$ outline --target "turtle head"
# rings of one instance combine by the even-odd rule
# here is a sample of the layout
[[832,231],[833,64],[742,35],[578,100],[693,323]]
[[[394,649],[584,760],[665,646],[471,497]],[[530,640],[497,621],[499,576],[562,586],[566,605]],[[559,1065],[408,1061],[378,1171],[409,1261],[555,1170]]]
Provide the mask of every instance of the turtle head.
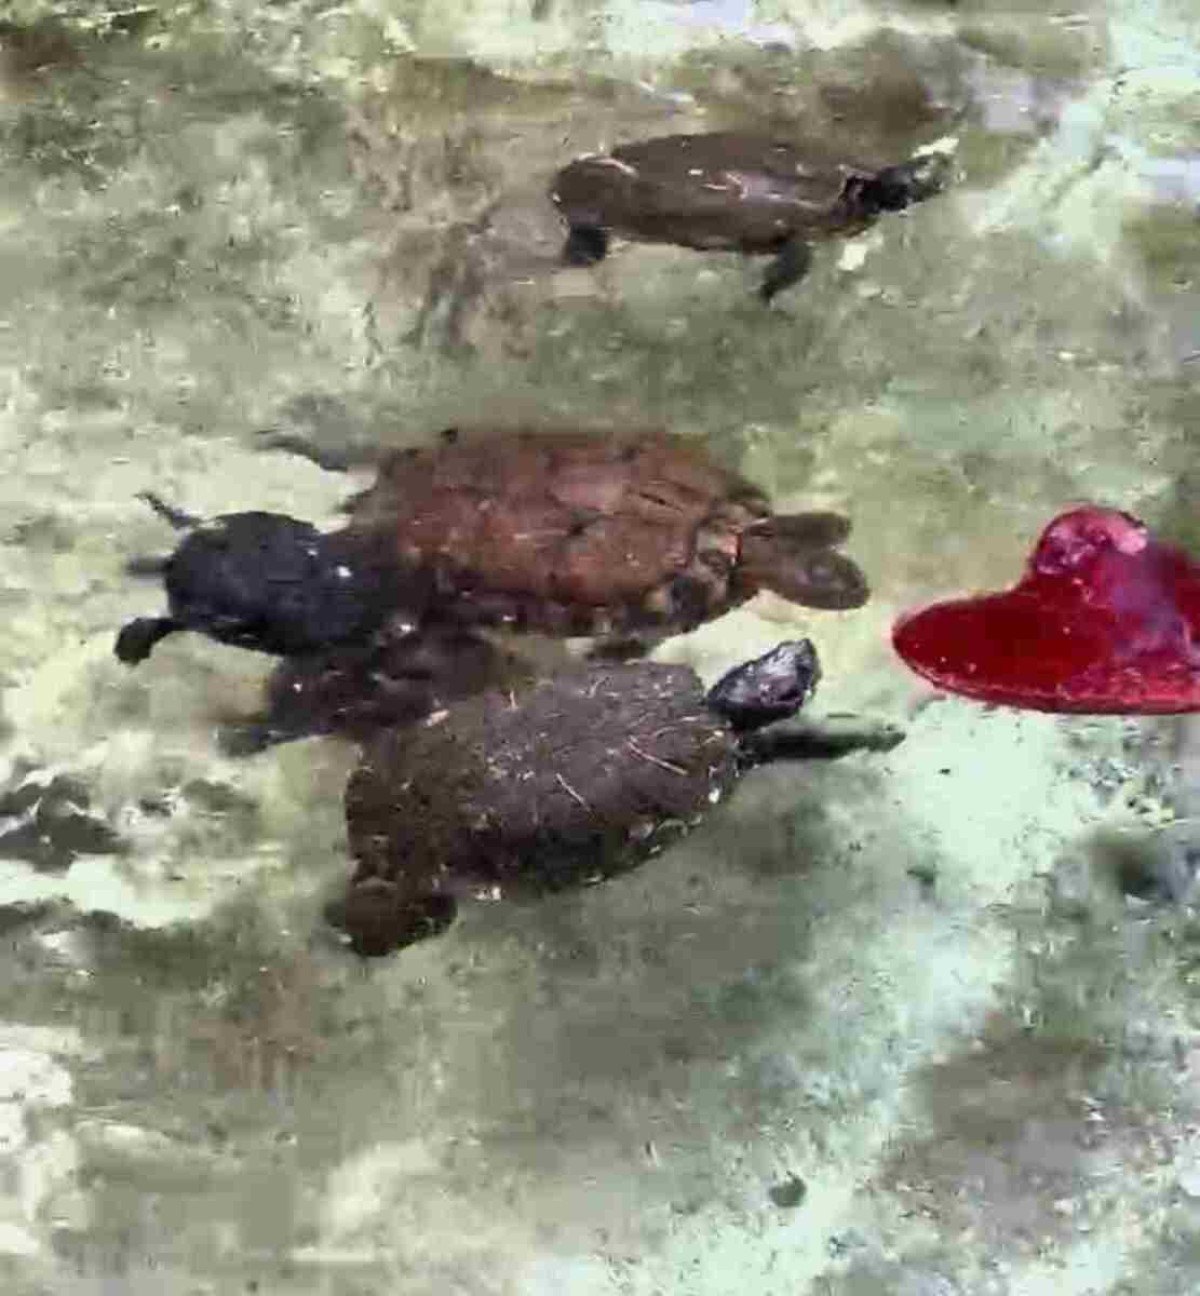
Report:
[[869,596],[868,582],[857,564],[835,548],[848,536],[852,525],[846,516],[831,512],[814,512],[789,515],[776,515],[742,533],[736,577],[748,590],[767,589],[798,605],[827,610],[844,610],[862,606]]
[[860,216],[871,216],[888,211],[901,211],[938,193],[944,188],[950,172],[950,160],[946,152],[928,151],[899,164],[883,167],[872,175],[852,177],[846,182],[842,200]]
[[713,685],[706,697],[707,705],[739,731],[748,731],[790,716],[802,707],[815,690],[821,674],[815,647],[809,639],[784,641],[762,656],[732,668]]

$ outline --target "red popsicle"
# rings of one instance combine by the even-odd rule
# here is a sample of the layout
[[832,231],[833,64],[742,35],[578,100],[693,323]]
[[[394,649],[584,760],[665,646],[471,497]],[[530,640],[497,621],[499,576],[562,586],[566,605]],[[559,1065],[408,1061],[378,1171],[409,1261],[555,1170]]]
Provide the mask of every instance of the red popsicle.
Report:
[[1181,549],[1157,540],[1141,522],[1126,513],[1097,506],[1084,506],[1059,514],[1042,533],[1020,581],[1008,591],[938,603],[900,616],[893,629],[893,646],[909,667],[942,690],[989,703],[1048,712],[1146,714],[1200,711],[1200,564]]

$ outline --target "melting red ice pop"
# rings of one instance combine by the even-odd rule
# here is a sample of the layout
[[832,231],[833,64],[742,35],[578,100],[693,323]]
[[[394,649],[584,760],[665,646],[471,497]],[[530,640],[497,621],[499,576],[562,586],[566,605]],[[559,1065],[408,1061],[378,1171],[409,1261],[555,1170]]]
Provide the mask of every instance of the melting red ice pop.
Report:
[[942,690],[989,703],[1050,712],[1075,713],[1158,714],[1200,711],[1200,564],[1181,549],[1158,541],[1141,522],[1124,512],[1085,505],[1060,514],[1044,529],[1019,583],[1007,591],[938,603],[900,616],[893,629],[893,646],[909,667]]

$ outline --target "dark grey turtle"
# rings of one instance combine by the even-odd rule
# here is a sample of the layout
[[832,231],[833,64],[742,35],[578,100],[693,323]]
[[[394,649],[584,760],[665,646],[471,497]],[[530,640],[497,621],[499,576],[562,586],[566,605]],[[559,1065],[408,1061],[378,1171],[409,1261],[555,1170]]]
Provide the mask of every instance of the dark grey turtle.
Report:
[[310,654],[341,644],[364,644],[389,618],[404,610],[419,618],[430,606],[435,585],[431,574],[405,567],[392,551],[383,554],[365,534],[349,532],[323,533],[309,524],[281,514],[255,511],[229,514],[206,521],[177,510],[148,492],[142,497],[174,527],[187,533],[171,555],[162,559],[138,559],[129,565],[133,573],[161,576],[167,593],[168,611],[164,616],[133,619],[121,629],[113,651],[120,660],[131,665],[144,661],[163,637],[181,630],[194,630],[224,643],[280,655]]
[[691,829],[753,764],[773,758],[837,755],[854,746],[889,748],[903,736],[891,727],[860,729],[856,740],[825,743],[818,729],[788,721],[814,691],[820,672],[811,642],[783,642],[770,652],[731,670],[707,692],[690,668],[643,661],[589,665],[546,678],[516,692],[491,691],[452,705],[437,723],[380,733],[366,744],[345,796],[349,843],[358,864],[345,898],[330,906],[328,916],[361,955],[380,955],[443,930],[453,921],[459,897],[516,898],[595,882],[636,865]]
[[611,235],[708,251],[736,251],[773,256],[759,291],[765,302],[801,279],[811,265],[811,242],[856,234],[872,225],[882,213],[900,211],[941,191],[949,170],[946,154],[931,150],[893,165],[873,167],[830,154],[826,149],[751,134],[715,132],[665,136],[620,146],[607,153],[582,156],[564,167],[554,178],[550,194],[569,227],[563,258],[571,265],[590,265],[605,257]]

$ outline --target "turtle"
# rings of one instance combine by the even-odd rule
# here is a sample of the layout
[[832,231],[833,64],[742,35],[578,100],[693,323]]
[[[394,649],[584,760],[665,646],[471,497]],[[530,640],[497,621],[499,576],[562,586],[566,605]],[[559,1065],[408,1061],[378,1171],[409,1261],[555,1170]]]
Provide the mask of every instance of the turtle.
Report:
[[378,957],[448,929],[462,897],[517,901],[602,881],[642,863],[693,828],[751,766],[769,759],[836,755],[855,748],[891,749],[904,735],[890,724],[842,725],[841,742],[823,739],[821,729],[792,718],[814,692],[821,672],[813,643],[789,640],[725,673],[707,692],[691,667],[648,661],[590,661],[545,676],[517,690],[489,690],[452,704],[441,717],[411,728],[382,730],[365,743],[343,794],[348,840],[356,865],[345,893],[325,906],[327,919],[356,954]]
[[571,428],[463,432],[450,428],[431,446],[395,451],[381,458],[375,483],[348,502],[349,528],[373,536],[372,549],[393,547],[399,562],[413,569],[434,568],[443,595],[436,611],[469,624],[496,625],[558,637],[592,637],[615,655],[635,655],[670,633],[692,630],[766,588],[801,606],[830,610],[854,609],[868,600],[868,584],[859,566],[837,549],[850,534],[850,519],[832,510],[775,514],[765,492],[712,458],[697,438],[658,429],[624,429],[603,434]]
[[[830,609],[857,608],[869,594],[859,566],[836,549],[850,532],[850,520],[834,511],[774,515],[764,492],[711,460],[695,439],[659,431],[510,430],[466,436],[450,428],[433,447],[404,449],[381,457],[375,484],[346,503],[347,524],[327,533],[285,514],[251,511],[202,520],[144,492],[143,498],[185,537],[167,559],[133,560],[131,571],[161,575],[168,596],[168,615],[136,618],[122,627],[115,644],[116,657],[131,666],[145,660],[166,635],[189,628],[229,644],[287,657],[369,649],[375,638],[443,624],[468,630],[489,627],[601,638],[601,651],[635,655],[672,631],[692,629],[766,587],[805,606]],[[327,467],[350,467],[353,456],[310,453]],[[304,444],[277,437],[267,444],[304,452]]]
[[390,553],[371,552],[369,536],[355,532],[322,533],[313,525],[280,513],[253,511],[224,514],[207,521],[170,505],[150,491],[141,497],[185,537],[168,557],[134,558],[127,566],[131,574],[160,576],[167,592],[168,612],[163,616],[134,618],[121,628],[113,649],[118,659],[131,667],[147,659],[161,639],[180,630],[196,630],[218,641],[281,656],[319,652],[338,645],[362,645],[402,610],[410,614],[415,626],[436,595],[430,572],[406,568]]
[[227,756],[248,756],[274,745],[320,734],[360,741],[378,729],[416,723],[438,712],[450,702],[488,687],[521,683],[531,678],[532,664],[479,635],[458,627],[435,624],[406,631],[377,633],[361,645],[346,645],[320,652],[285,657],[268,676],[263,707],[255,714],[226,719],[218,728],[218,743]]
[[764,303],[802,279],[812,262],[811,242],[862,233],[884,212],[898,212],[941,191],[949,171],[947,152],[933,144],[898,163],[878,167],[849,160],[819,144],[793,142],[755,133],[718,132],[666,135],[621,145],[608,152],[581,155],[561,169],[553,179],[549,195],[569,228],[562,255],[568,265],[585,266],[597,263],[607,255],[610,235],[707,251],[732,251],[773,257],[758,290]]

